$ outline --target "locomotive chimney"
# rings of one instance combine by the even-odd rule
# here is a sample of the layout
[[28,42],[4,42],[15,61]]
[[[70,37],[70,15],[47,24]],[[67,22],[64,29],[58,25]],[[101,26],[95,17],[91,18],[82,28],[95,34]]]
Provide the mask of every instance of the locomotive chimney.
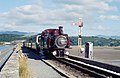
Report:
[[61,26],[59,26],[59,33],[60,35],[63,34],[63,27]]

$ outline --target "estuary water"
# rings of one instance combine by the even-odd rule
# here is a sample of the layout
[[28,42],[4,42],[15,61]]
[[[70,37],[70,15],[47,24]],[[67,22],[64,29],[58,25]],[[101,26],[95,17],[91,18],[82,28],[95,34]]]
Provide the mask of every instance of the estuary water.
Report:
[[0,62],[7,54],[8,53],[10,52],[8,51],[11,47],[12,49],[12,45],[6,45],[4,46],[0,46]]
[[111,60],[106,62],[110,63],[108,64],[116,65],[120,67],[120,60]]
[[13,47],[10,45],[6,45],[4,46],[0,46],[0,51],[8,48]]

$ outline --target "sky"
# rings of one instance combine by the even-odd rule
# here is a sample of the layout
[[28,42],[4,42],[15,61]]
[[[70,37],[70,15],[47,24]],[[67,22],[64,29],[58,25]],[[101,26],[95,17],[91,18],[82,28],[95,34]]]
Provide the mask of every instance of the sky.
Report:
[[45,29],[52,28],[58,28],[60,24],[61,25],[64,27],[64,33],[66,33],[69,35],[73,36],[77,36],[78,34],[79,27],[75,26],[73,26],[73,23],[77,23],[80,17],[81,19],[82,17],[83,24],[82,31],[82,35],[85,36],[108,35],[106,36],[120,36],[120,0],[2,0],[4,1],[0,1],[0,31],[15,31],[30,32],[34,32],[39,33]]

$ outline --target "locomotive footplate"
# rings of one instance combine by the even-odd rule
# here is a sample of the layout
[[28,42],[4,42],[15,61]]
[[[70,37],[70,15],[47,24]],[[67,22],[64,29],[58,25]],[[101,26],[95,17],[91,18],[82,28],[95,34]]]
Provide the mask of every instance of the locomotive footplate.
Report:
[[[66,48],[43,48],[44,51],[44,49],[47,50],[64,50]],[[68,48],[66,49],[73,49],[70,47]]]
[[43,50],[64,50],[66,48],[43,48]]

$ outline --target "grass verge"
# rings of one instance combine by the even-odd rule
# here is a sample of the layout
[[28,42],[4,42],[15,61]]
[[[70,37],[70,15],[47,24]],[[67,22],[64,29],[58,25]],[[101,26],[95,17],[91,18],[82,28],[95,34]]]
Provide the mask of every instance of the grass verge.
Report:
[[22,51],[19,51],[19,77],[22,78],[30,78],[29,75],[29,73],[27,65],[27,60],[25,56],[23,56]]

